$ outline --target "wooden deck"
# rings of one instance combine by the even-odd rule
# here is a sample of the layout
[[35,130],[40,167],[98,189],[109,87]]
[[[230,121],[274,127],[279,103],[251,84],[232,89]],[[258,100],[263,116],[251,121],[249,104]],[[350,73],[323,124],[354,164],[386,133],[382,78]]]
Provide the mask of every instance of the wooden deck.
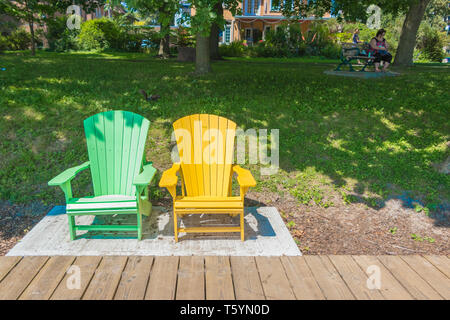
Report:
[[[227,299],[280,299],[284,300],[295,299],[450,299],[450,258],[445,256],[332,256],[274,257],[172,256],[168,257],[154,256],[107,256],[103,257],[89,256],[58,256],[52,257],[36,256],[32,257],[0,257],[0,299],[175,299]],[[368,289],[367,280],[371,273],[366,273],[368,267],[376,265],[379,269],[381,276],[381,289]]]

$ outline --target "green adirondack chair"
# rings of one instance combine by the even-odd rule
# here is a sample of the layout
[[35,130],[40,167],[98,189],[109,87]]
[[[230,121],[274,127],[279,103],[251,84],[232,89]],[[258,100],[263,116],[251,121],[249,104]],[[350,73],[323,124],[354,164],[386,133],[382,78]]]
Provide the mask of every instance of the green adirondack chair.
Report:
[[[142,116],[126,111],[107,111],[90,117],[84,121],[89,161],[78,166],[68,169],[47,183],[51,186],[60,186],[65,194],[66,204],[66,211],[69,221],[70,239],[75,240],[77,230],[110,231],[136,231],[139,241],[142,237],[142,215],[149,215],[151,211],[151,205],[148,195],[148,186],[151,182],[156,172],[151,162],[144,164],[144,149],[150,122]],[[118,214],[137,214],[137,225],[75,225],[75,217],[83,215],[115,215]],[[93,186],[94,196],[81,198],[72,197],[71,181],[79,172],[90,167]]]

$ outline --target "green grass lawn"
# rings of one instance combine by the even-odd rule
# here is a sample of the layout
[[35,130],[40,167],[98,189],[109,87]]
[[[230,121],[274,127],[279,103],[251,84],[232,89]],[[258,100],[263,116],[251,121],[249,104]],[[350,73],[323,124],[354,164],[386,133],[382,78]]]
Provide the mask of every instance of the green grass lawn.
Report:
[[[450,192],[450,176],[436,171],[433,165],[444,161],[448,156],[449,127],[450,73],[449,67],[421,65],[401,71],[403,76],[376,80],[367,80],[329,76],[322,74],[334,66],[333,62],[314,59],[233,59],[212,63],[213,73],[203,77],[192,77],[193,64],[159,60],[140,54],[69,54],[39,53],[35,58],[25,54],[8,53],[0,56],[0,66],[7,69],[0,73],[0,200],[9,200],[17,204],[43,200],[44,204],[63,203],[63,194],[59,189],[47,187],[47,181],[65,169],[88,160],[83,129],[83,120],[96,113],[113,109],[127,110],[141,114],[152,122],[147,147],[147,159],[152,160],[160,170],[170,167],[170,149],[171,123],[180,117],[195,113],[209,113],[221,115],[233,120],[242,128],[280,129],[280,171],[274,176],[259,176],[258,165],[250,166],[260,184],[253,192],[289,192],[302,203],[327,207],[334,206],[331,194],[337,195],[345,203],[362,200],[371,206],[379,206],[389,196],[406,194],[433,209],[440,205],[448,205]],[[75,180],[75,195],[86,195],[91,189],[88,171]],[[162,96],[157,102],[145,102],[139,92],[140,88]],[[154,195],[168,195],[154,187]]]

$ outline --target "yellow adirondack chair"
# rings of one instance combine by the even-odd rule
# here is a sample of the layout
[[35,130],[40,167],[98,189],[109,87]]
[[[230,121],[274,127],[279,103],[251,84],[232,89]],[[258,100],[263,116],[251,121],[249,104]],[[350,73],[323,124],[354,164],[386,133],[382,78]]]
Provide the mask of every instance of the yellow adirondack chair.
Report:
[[[242,241],[244,241],[244,197],[249,188],[255,186],[256,182],[250,171],[233,164],[234,146],[236,124],[228,119],[214,115],[202,114],[197,114],[184,117],[174,122],[174,127],[180,161],[164,172],[158,186],[167,188],[173,198],[175,242],[178,242],[178,234],[182,232],[191,233],[216,232],[240,232]],[[200,227],[178,228],[178,218],[189,214],[221,214],[240,215],[240,227]],[[233,173],[237,173],[237,180],[240,186],[240,196],[232,196],[232,181]],[[180,173],[181,185],[181,195],[176,195],[176,188],[178,181],[177,173]]]

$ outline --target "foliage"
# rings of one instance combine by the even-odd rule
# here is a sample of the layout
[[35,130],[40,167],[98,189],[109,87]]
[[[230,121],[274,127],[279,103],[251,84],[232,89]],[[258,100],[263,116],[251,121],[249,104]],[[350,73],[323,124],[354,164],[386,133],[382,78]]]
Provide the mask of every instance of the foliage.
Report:
[[303,40],[303,36],[301,31],[300,24],[296,23],[286,23],[279,26],[274,30],[270,30],[266,35],[266,40],[263,44],[269,52],[273,51],[275,57],[290,56],[300,56],[304,54],[306,45]]
[[267,32],[264,41],[262,40],[252,46],[246,46],[245,42],[240,41],[232,43],[228,45],[222,45],[220,48],[220,54],[224,56],[239,57],[247,56],[258,57],[297,57],[305,55],[314,56],[321,56],[332,59],[340,57],[340,47],[334,41],[329,32],[326,24],[322,23],[313,23],[304,35],[301,30],[299,23],[285,23],[280,25],[275,29]]
[[444,57],[444,53],[443,48],[445,44],[444,40],[446,36],[434,28],[433,28],[427,23],[422,23],[421,27],[419,30],[417,46],[416,45],[417,50],[421,51],[425,59],[430,61],[437,62],[441,62]]
[[97,7],[105,2],[104,0],[56,0],[52,1],[30,0],[17,0],[13,1],[5,0],[0,0],[0,8],[2,12],[21,21],[25,22],[30,26],[31,38],[31,46],[32,54],[34,54],[36,45],[38,41],[35,33],[42,34],[42,26],[58,12],[64,12],[69,5],[76,4],[80,4],[87,13],[94,8]]
[[[126,2],[128,6],[128,10],[137,10],[142,17],[149,17],[156,15],[157,22],[162,26],[170,26],[170,25],[174,19],[175,14],[179,11],[181,2],[178,0],[130,0]],[[161,28],[161,38],[170,32],[170,28]],[[118,5],[123,1],[117,0],[110,1],[114,4]]]
[[9,34],[20,26],[20,21],[19,21],[13,17],[2,14],[0,9],[0,35],[5,35]]
[[243,41],[234,41],[229,44],[225,44],[220,46],[219,49],[219,53],[221,56],[228,57],[243,57],[247,55],[248,54],[246,45],[245,47]]
[[143,45],[149,46],[159,40],[154,30],[144,27],[137,27],[125,24],[121,24],[120,20],[114,20],[106,18],[101,18],[87,21],[82,24],[80,33],[77,38],[78,47],[83,50],[99,50],[112,49],[131,52],[139,52],[143,50]]
[[0,35],[0,50],[25,50],[29,48],[31,41],[31,37],[30,33],[29,33],[23,29],[18,29],[14,31],[9,35],[3,36]]
[[8,49],[8,42],[6,37],[1,35],[0,36],[0,53],[3,53],[1,52]]
[[47,31],[45,35],[48,42],[49,48],[50,50],[59,52],[77,49],[77,37],[80,31],[76,29],[71,30],[66,26],[67,21],[67,17],[63,16],[52,18],[47,20]]
[[448,0],[432,0],[428,6],[425,13],[425,20],[431,27],[436,28],[443,30],[447,24],[444,18],[446,18],[449,14],[449,4]]
[[182,47],[194,47],[195,45],[195,39],[191,32],[190,28],[182,27],[184,26],[180,26],[176,29],[175,33],[176,41],[177,46]]
[[341,47],[337,44],[332,42],[327,44],[321,49],[321,55],[327,58],[333,59],[334,58],[339,58],[341,53]]
[[112,20],[105,18],[89,20],[82,23],[80,33],[77,39],[79,47],[84,50],[102,50],[110,48],[118,49],[120,40],[120,32],[116,25]]

